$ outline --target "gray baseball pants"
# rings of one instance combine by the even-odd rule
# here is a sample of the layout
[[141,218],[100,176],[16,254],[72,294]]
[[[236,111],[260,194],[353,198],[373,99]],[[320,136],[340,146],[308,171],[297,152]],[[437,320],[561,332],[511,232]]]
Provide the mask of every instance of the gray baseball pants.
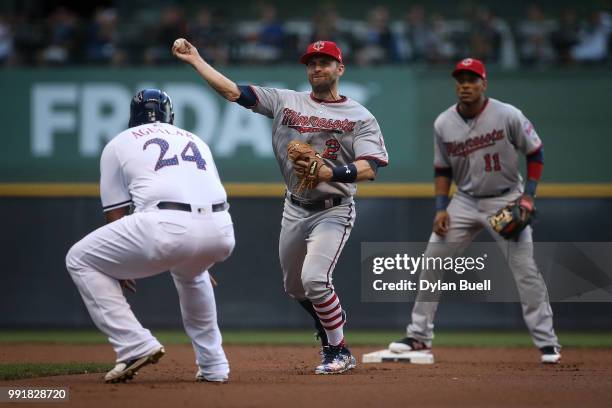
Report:
[[324,302],[333,292],[332,277],[335,266],[345,244],[349,237],[353,227],[356,214],[353,199],[347,199],[347,202],[331,208],[315,211],[305,209],[294,204],[287,198],[285,201],[279,240],[279,257],[283,273],[284,287],[287,294],[299,301],[307,298],[314,304]]
[[[557,337],[553,328],[553,314],[549,301],[547,287],[533,259],[533,245],[511,245],[490,227],[487,218],[520,196],[521,191],[514,191],[501,196],[490,198],[475,198],[459,191],[453,197],[447,209],[450,219],[449,231],[444,238],[432,232],[429,243],[452,243],[458,245],[428,245],[424,257],[436,257],[459,256],[470,244],[476,235],[484,228],[492,235],[499,245],[513,274],[519,294],[525,323],[531,334],[534,344],[539,348],[546,346],[560,347]],[[434,319],[438,304],[430,293],[426,295],[428,301],[422,301],[425,295],[418,293],[412,312],[412,320],[407,329],[407,336],[417,339],[430,346],[434,337]],[[433,281],[442,280],[442,271],[422,270],[420,279]],[[532,229],[528,226],[522,232],[518,240],[519,243],[532,243]]]

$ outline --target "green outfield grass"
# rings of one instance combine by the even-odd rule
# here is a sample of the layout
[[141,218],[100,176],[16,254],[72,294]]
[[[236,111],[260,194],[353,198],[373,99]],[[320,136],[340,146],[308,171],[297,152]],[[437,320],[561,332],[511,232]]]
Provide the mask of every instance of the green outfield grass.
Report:
[[99,373],[106,372],[112,368],[112,365],[99,363],[78,363],[18,363],[0,364],[0,381],[7,381],[28,378],[78,374]]
[[[531,340],[526,331],[438,331],[434,342],[435,346],[478,347],[523,347],[532,346]],[[100,333],[93,330],[48,330],[42,331],[0,330],[0,343],[49,343],[72,344],[107,344],[106,338]],[[316,345],[312,330],[223,330],[224,344],[243,345]],[[559,333],[560,342],[566,347],[612,347],[612,332],[579,332],[570,331]],[[347,335],[347,342],[352,345],[375,346],[385,346],[391,341],[403,336],[402,330],[386,331],[376,331],[348,330]],[[184,332],[176,330],[153,330],[154,335],[164,344],[189,344],[189,340]]]

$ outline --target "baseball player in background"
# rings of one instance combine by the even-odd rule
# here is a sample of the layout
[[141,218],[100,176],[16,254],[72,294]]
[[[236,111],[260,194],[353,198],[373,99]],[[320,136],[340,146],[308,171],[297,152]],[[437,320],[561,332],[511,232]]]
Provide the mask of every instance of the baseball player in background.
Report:
[[[434,154],[436,209],[433,230],[425,256],[440,257],[459,255],[483,228],[489,231],[499,244],[508,261],[519,291],[524,319],[534,343],[541,351],[541,363],[557,363],[560,359],[560,346],[553,328],[553,315],[549,302],[547,289],[533,259],[532,232],[529,225],[519,233],[515,240],[526,245],[508,245],[505,239],[493,230],[488,218],[510,202],[518,201],[522,212],[533,212],[537,184],[543,169],[543,154],[542,143],[533,126],[520,110],[513,106],[485,96],[487,81],[485,66],[479,60],[467,58],[459,62],[452,74],[455,79],[458,102],[440,114],[434,124]],[[397,353],[415,350],[429,351],[433,338],[434,319],[438,303],[429,297],[426,302],[419,292],[412,311],[412,322],[407,328],[407,337],[391,343],[389,349]],[[518,165],[519,152],[527,157],[527,182],[523,187]],[[435,281],[442,278],[442,271],[423,270],[420,277]],[[457,191],[450,202],[448,196],[453,179],[457,186]],[[454,245],[434,245],[445,243]]]
[[217,322],[215,298],[208,270],[217,262],[225,260],[234,248],[233,224],[228,209],[227,198],[209,148],[199,137],[173,125],[174,115],[170,98],[166,93],[156,89],[144,89],[132,99],[129,128],[112,139],[102,151],[100,167],[100,194],[107,224],[86,236],[70,249],[66,258],[66,265],[96,326],[107,335],[117,355],[117,365],[105,375],[105,382],[117,382],[129,380],[145,365],[156,362],[166,353],[161,344],[135,317],[122,292],[121,286],[134,291],[134,280],[170,271],[178,292],[185,330],[192,341],[198,367],[196,379],[200,381],[225,382],[228,378],[229,368]]
[[[225,98],[272,119],[272,139],[273,149],[287,187],[279,244],[279,255],[283,274],[285,291],[299,302],[314,320],[322,346],[322,363],[314,369],[316,374],[337,374],[352,369],[357,363],[344,341],[343,327],[346,320],[339,297],[332,284],[332,274],[338,258],[351,232],[355,218],[355,205],[353,199],[357,182],[374,179],[379,166],[387,166],[388,159],[381,131],[375,117],[357,102],[339,94],[338,83],[345,70],[341,52],[335,43],[328,41],[318,41],[309,45],[300,62],[306,66],[306,74],[312,88],[312,92],[298,92],[291,90],[238,85],[217,71],[201,58],[196,48],[186,40],[180,39],[174,42],[173,52],[178,58],[190,64],[212,88]],[[292,140],[312,146],[320,155],[323,165],[310,167],[314,162],[299,160],[292,162],[287,156],[287,148]],[[300,177],[307,169],[316,180],[316,187],[302,190]]]

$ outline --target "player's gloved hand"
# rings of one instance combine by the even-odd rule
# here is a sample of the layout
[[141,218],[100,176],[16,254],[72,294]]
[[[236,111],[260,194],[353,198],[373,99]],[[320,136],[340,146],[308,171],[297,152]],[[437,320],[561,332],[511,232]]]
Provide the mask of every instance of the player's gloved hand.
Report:
[[[309,168],[309,162],[301,160],[299,160],[294,163],[294,171],[299,178],[307,177],[308,172]],[[332,169],[328,166],[323,164],[319,167],[317,175],[318,180],[323,182],[332,180],[333,173]]]
[[192,64],[196,61],[201,58],[197,49],[193,44],[184,39],[177,39],[173,44],[172,49],[172,53],[179,59],[185,62]]
[[450,222],[450,218],[448,213],[445,209],[441,211],[437,211],[434,219],[433,226],[433,231],[438,235],[442,237],[446,236],[449,226]]
[[[326,181],[321,178],[321,170],[325,166],[323,160],[318,152],[309,144],[296,140],[291,140],[287,146],[287,154],[289,159],[293,164],[294,173],[299,181],[296,192],[299,193],[306,189],[313,189],[322,181]],[[332,171],[322,172],[326,174]]]
[[131,279],[127,279],[125,280],[119,280],[120,285],[123,289],[133,293],[136,293],[136,284],[135,280]]
[[534,212],[535,211],[534,198],[526,194],[524,194],[518,199],[517,203],[520,209],[521,216],[521,220],[526,223]]
[[297,178],[301,178],[305,177],[308,167],[308,162],[304,160],[298,160],[294,162],[293,167],[295,174],[299,177]]
[[532,221],[535,212],[535,208],[533,198],[527,195],[523,195],[499,210],[488,218],[491,227],[504,238],[510,240],[518,240],[521,233]]

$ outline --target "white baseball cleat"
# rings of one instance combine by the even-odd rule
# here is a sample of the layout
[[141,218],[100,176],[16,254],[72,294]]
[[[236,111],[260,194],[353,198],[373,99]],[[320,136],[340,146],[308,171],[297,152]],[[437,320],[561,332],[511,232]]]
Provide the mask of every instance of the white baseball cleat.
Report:
[[556,347],[552,346],[541,347],[540,350],[542,354],[541,357],[541,362],[544,364],[555,364],[559,362],[561,358],[560,349]]
[[388,347],[389,351],[396,353],[403,353],[413,351],[430,352],[431,348],[427,346],[424,342],[411,337],[405,337],[405,338],[391,342]]
[[133,378],[137,373],[139,369],[149,364],[156,364],[165,353],[165,349],[161,347],[142,357],[122,362],[117,363],[115,367],[106,374],[104,378],[105,382],[110,383],[124,382]]
[[225,374],[219,374],[211,376],[206,377],[200,368],[199,367],[195,377],[196,381],[201,382],[208,382],[221,384],[228,383],[229,379],[227,375]]

